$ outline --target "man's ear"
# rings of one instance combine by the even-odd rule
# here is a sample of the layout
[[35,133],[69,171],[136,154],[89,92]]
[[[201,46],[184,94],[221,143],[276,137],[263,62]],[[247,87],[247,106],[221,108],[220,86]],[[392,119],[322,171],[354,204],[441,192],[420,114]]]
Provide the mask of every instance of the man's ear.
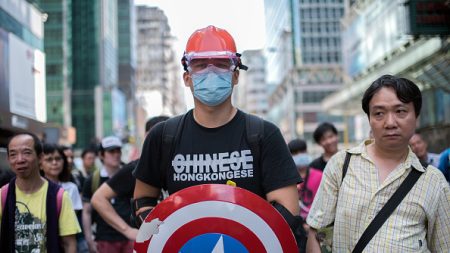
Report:
[[239,81],[239,70],[235,70],[233,73],[232,78],[232,83],[233,85],[237,85]]
[[189,73],[190,72],[185,71],[183,74],[183,77],[184,83],[186,87],[190,87],[191,77]]

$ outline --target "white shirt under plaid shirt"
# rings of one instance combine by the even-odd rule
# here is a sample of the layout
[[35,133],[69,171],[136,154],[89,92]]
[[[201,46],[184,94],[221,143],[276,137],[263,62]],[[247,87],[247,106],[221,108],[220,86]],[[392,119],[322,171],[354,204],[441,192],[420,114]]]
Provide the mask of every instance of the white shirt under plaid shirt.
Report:
[[450,252],[450,188],[442,173],[434,167],[430,166],[424,170],[418,159],[410,149],[406,160],[387,176],[384,182],[380,183],[377,171],[373,162],[368,156],[366,146],[372,142],[369,140],[356,147],[347,151],[352,154],[344,181],[341,186],[342,170],[345,157],[345,151],[341,151],[330,159],[324,171],[322,181],[306,222],[312,227],[316,229],[322,228],[334,222],[333,252],[351,252],[362,234],[371,221],[386,203],[410,172],[411,166],[420,171],[425,171],[411,190],[367,245],[364,252]]

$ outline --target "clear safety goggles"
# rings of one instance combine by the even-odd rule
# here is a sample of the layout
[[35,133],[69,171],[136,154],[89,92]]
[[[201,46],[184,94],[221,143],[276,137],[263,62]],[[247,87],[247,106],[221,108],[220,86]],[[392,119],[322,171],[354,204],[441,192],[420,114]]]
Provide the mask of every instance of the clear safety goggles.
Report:
[[201,71],[209,65],[213,65],[218,68],[223,69],[229,70],[233,71],[237,69],[238,59],[236,54],[228,51],[209,51],[205,52],[193,52],[183,55],[187,65],[187,70],[190,72],[196,72]]
[[199,73],[206,72],[208,68],[209,69],[214,71],[215,72],[225,72],[232,71],[236,70],[236,66],[233,60],[232,59],[222,58],[197,58],[199,59],[194,59],[190,61],[187,68],[190,73]]
[[185,53],[184,57],[185,57],[188,62],[189,62],[194,59],[205,58],[220,58],[237,59],[237,54],[229,51],[205,51],[203,52],[193,52]]

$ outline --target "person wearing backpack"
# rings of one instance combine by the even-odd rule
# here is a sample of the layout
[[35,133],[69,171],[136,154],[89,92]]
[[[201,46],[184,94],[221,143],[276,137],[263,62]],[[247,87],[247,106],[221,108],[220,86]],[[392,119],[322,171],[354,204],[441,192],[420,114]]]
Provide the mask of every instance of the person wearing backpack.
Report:
[[[243,112],[232,105],[231,96],[234,86],[238,84],[239,70],[248,68],[241,63],[240,55],[236,51],[236,47],[233,37],[225,30],[212,25],[195,31],[188,40],[182,62],[185,71],[183,75],[185,86],[190,88],[194,99],[194,108],[185,114],[170,119],[153,127],[144,142],[142,154],[134,174],[136,178],[133,209],[141,222],[156,204],[161,188],[167,189],[168,193],[172,194],[187,187],[202,184],[224,184],[229,180],[234,181],[237,186],[248,190],[271,202],[276,202],[278,207],[291,216],[299,214],[298,195],[296,186],[301,180],[286,144],[279,130],[275,125],[255,116]],[[302,222],[296,220],[291,227],[294,231]]]
[[311,162],[311,158],[307,151],[307,143],[302,139],[297,138],[292,140],[287,144],[292,155],[297,168],[298,173],[302,178],[304,182],[297,185],[299,196],[300,215],[305,221],[311,206],[320,184],[322,177],[322,171],[314,168],[308,167]]
[[7,148],[8,161],[12,170],[16,175],[9,183],[1,188],[1,200],[0,217],[1,221],[0,244],[1,253],[32,252],[38,252],[57,253],[61,252],[76,253],[76,242],[75,235],[81,231],[69,195],[60,186],[40,176],[39,169],[39,163],[42,157],[42,144],[36,136],[30,133],[21,133],[12,137],[8,143]]
[[[118,198],[123,198],[127,199],[129,204],[133,196],[135,184],[135,179],[132,174],[139,160],[132,161],[122,167],[115,175],[110,178],[96,190],[91,199],[91,204],[96,211],[109,225],[132,241],[136,240],[138,230],[133,226],[129,224],[128,219],[124,219],[113,209],[112,200]],[[168,116],[155,116],[148,120],[145,125],[145,135],[147,135],[151,128],[158,123],[167,120]]]
[[[82,204],[81,197],[76,184],[70,181],[71,177],[71,173],[68,165],[69,161],[66,156],[65,147],[56,144],[50,143],[43,143],[43,154],[41,162],[41,175],[50,181],[57,184],[65,190],[69,195],[71,199],[73,208],[74,208],[79,224],[82,224],[81,218],[82,208]],[[86,240],[84,238],[84,234],[81,232],[76,235],[77,247],[77,253],[84,253],[88,252],[88,248]]]
[[[95,171],[85,182],[82,195],[83,203],[83,211],[82,215],[83,229],[90,252],[109,253],[131,253],[133,249],[133,242],[109,225],[93,208],[91,204],[91,199],[93,195],[100,186],[119,171],[121,168],[122,141],[116,136],[107,136],[102,139],[99,149],[99,156],[102,163],[102,167]],[[114,209],[124,221],[128,221],[131,211],[130,200],[122,197],[118,197],[111,200],[111,203]],[[93,236],[92,224],[96,225],[95,233]]]
[[441,172],[431,165],[422,164],[409,146],[409,141],[414,133],[416,124],[422,106],[422,96],[418,86],[408,79],[387,75],[383,75],[374,81],[365,92],[362,99],[362,109],[367,114],[373,138],[365,141],[358,146],[345,151],[341,151],[332,157],[325,168],[322,180],[307,219],[310,230],[308,235],[307,252],[320,252],[320,242],[329,242],[328,233],[322,232],[332,225],[332,252],[447,252],[450,248],[450,188]]

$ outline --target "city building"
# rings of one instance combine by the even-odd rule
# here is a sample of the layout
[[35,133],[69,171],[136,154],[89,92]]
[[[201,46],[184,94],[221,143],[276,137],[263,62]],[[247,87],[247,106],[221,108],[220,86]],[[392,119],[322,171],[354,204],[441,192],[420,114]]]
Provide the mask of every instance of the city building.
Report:
[[45,0],[32,1],[37,6],[41,9],[45,18],[44,29],[44,50],[46,57],[46,71],[47,117],[48,127],[45,128],[46,137],[46,141],[69,145],[76,141],[73,134],[74,130],[72,126],[71,111],[72,61],[72,48],[71,44],[72,40],[72,23],[71,0],[61,0],[59,1]]
[[233,102],[241,109],[249,113],[255,114],[265,118],[268,108],[268,104],[267,97],[268,89],[266,81],[266,73],[265,69],[266,65],[265,59],[262,50],[247,50],[242,53],[241,58],[244,64],[250,68],[246,71],[240,71],[239,83],[235,88],[236,92],[233,92]]
[[0,2],[0,147],[5,147],[9,137],[16,133],[27,131],[32,132],[42,137],[46,126],[47,117],[46,108],[45,65],[44,42],[44,27],[43,22],[45,19],[41,11],[35,6],[24,0],[5,0]]
[[[174,39],[171,33],[167,18],[163,11],[157,7],[137,6],[137,63],[136,94],[139,102],[145,110],[147,114],[147,118],[161,114],[170,115],[174,115],[179,114],[185,111],[185,106],[183,93],[184,91],[181,81],[181,75],[182,71],[180,62],[181,56],[177,55],[173,49]],[[144,133],[143,128],[145,122],[137,122],[138,134]]]
[[126,95],[119,89],[118,68],[118,6],[117,1],[101,0],[94,0],[90,1],[72,1],[72,63],[73,68],[72,95],[72,123],[76,130],[76,147],[83,148],[96,142],[104,136],[114,134],[122,138],[126,136],[127,116]]
[[[400,1],[385,0],[377,1],[360,0],[353,3],[350,10],[343,20],[343,45],[344,69],[349,77],[341,89],[326,97],[322,104],[324,109],[336,114],[352,114],[355,118],[366,119],[361,107],[360,102],[364,92],[377,77],[386,74],[390,74],[405,77],[415,82],[422,90],[423,99],[422,112],[419,119],[418,129],[428,141],[431,152],[439,152],[450,146],[450,54],[450,7],[445,0],[429,1],[420,0]],[[366,122],[364,130],[361,139],[367,137],[369,128]]]
[[[340,20],[344,14],[346,1],[293,0],[273,1],[265,0],[266,32],[267,79],[268,83],[273,85],[269,100],[269,106],[268,119],[279,125],[286,140],[298,137],[304,138],[308,143],[313,144],[312,134],[318,124],[325,121],[332,122],[340,132],[341,142],[347,143],[355,139],[347,134],[351,128],[351,120],[344,117],[331,115],[321,107],[321,103],[324,98],[341,87],[345,76],[342,70]],[[312,145],[313,150],[316,145]]]
[[118,0],[118,64],[118,70],[119,88],[124,94],[126,98],[127,110],[127,126],[128,136],[136,136],[136,112],[138,105],[135,98],[136,92],[136,69],[137,65],[136,58],[136,40],[137,36],[136,29],[136,9],[134,5],[134,0]]

